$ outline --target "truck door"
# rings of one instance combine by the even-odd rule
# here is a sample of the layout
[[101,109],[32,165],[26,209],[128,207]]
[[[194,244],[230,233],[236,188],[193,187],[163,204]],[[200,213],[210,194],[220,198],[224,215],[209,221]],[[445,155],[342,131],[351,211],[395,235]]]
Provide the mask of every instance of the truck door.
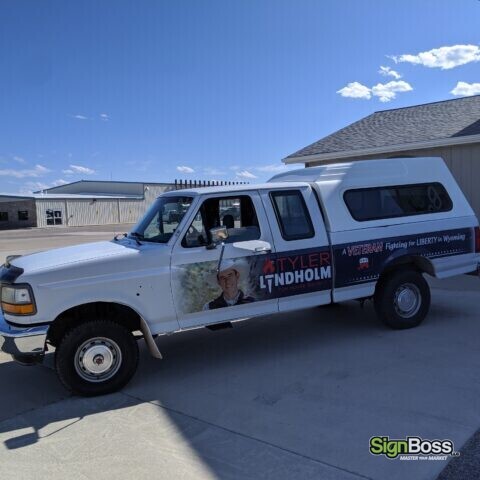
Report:
[[[270,229],[265,210],[259,195],[256,191],[202,195],[186,228],[178,237],[172,251],[171,266],[171,282],[175,307],[181,328],[210,324],[258,315],[278,312],[278,299],[265,293],[259,287],[258,272],[264,260],[274,254],[275,250]],[[228,236],[223,247],[223,255],[220,262],[222,251],[222,244],[211,249],[210,229],[219,226],[227,227]]]
[[268,289],[275,290],[279,300],[279,311],[291,310],[330,303],[331,297],[333,268],[329,242],[320,208],[315,193],[310,186],[301,186],[261,191],[261,197],[269,219],[276,250],[275,260],[265,272],[263,280]]

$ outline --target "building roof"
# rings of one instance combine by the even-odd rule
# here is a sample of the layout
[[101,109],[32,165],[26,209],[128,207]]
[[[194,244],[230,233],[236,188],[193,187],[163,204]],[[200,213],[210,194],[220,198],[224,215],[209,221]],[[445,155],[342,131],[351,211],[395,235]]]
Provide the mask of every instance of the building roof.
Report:
[[34,193],[29,195],[21,196],[13,194],[0,194],[0,201],[21,200],[62,200],[85,199],[90,200],[94,199],[115,200],[119,199],[142,200],[144,197],[140,195],[114,195],[88,194],[90,193],[83,194],[53,193]]
[[13,200],[22,201],[32,200],[30,199],[33,197],[29,196],[19,195],[6,193],[0,193],[0,202],[9,202]]
[[[170,182],[146,182],[130,181],[96,180],[80,180],[61,185],[54,186],[43,190],[44,191],[52,192],[53,191],[60,191],[73,185],[79,185],[77,184],[88,185],[92,184],[95,185],[106,184],[113,185],[117,185],[121,188],[124,184],[131,185],[141,186],[148,185],[160,185],[169,186],[174,184]],[[35,193],[39,193],[42,191],[37,191]]]
[[292,163],[345,158],[357,155],[365,155],[422,148],[480,142],[480,95],[408,107],[376,112],[290,155],[284,159],[285,163]]
[[140,195],[129,195],[121,194],[117,195],[101,194],[93,194],[85,193],[80,194],[58,193],[59,194],[51,193],[34,193],[31,197],[37,200],[41,200],[70,199],[104,199],[108,200],[117,199],[126,199],[143,200],[144,197]]
[[143,196],[146,188],[150,186],[161,187],[166,189],[174,188],[174,184],[170,183],[142,182],[119,181],[85,180],[82,180],[53,187],[35,192],[35,194],[45,192],[49,194],[72,194],[85,195],[116,196]]

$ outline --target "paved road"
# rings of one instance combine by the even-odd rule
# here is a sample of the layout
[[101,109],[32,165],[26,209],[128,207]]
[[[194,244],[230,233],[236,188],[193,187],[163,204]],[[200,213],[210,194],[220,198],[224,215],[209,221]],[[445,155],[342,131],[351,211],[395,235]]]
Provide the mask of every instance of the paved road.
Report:
[[256,319],[235,324],[235,328],[213,332],[201,329],[161,338],[157,341],[166,358],[162,361],[151,359],[142,344],[140,368],[132,383],[120,393],[90,400],[69,396],[58,383],[48,356],[45,366],[24,368],[0,355],[0,479],[72,478],[121,479],[139,478],[230,479],[248,478],[301,479],[434,479],[447,463],[443,461],[403,461],[374,457],[368,452],[369,438],[377,434],[400,438],[410,435],[453,440],[458,450],[480,426],[480,396],[478,343],[480,324],[478,317],[479,279],[464,277],[459,282],[433,282],[431,315],[418,329],[391,332],[376,321],[370,304],[362,310],[355,302]]
[[0,363],[0,378],[4,387],[0,399],[0,478],[120,478],[145,478],[152,473],[157,478],[229,478],[434,479],[446,462],[411,462],[372,457],[367,451],[370,436],[385,435],[397,438],[415,434],[427,438],[451,438],[459,449],[480,425],[480,398],[478,340],[480,333],[477,310],[478,290],[459,292],[434,290],[431,316],[419,329],[395,333],[378,324],[369,305],[362,311],[354,302],[332,308],[311,309],[292,315],[281,315],[244,322],[232,329],[213,332],[202,329],[159,339],[159,344],[166,358],[162,361],[153,360],[143,348],[139,373],[122,393],[95,399],[67,397],[49,366],[23,368],[10,362]]

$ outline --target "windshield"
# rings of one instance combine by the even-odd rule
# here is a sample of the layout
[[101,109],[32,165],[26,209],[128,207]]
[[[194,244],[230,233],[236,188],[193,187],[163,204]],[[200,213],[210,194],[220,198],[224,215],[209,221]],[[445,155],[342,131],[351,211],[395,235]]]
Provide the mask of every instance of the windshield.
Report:
[[165,196],[157,199],[150,208],[145,215],[128,235],[130,238],[134,238],[140,241],[144,241],[162,243],[167,243],[177,228],[183,217],[192,203],[192,197],[174,196]]

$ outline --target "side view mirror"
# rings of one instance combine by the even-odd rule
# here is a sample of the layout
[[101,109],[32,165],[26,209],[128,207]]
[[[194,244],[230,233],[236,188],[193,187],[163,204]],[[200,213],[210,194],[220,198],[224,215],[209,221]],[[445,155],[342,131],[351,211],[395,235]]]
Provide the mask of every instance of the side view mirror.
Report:
[[208,249],[212,249],[216,247],[218,243],[219,244],[223,242],[227,239],[228,239],[228,232],[226,227],[224,226],[218,226],[220,227],[215,227],[210,229],[209,231],[211,239],[211,243],[207,246]]

